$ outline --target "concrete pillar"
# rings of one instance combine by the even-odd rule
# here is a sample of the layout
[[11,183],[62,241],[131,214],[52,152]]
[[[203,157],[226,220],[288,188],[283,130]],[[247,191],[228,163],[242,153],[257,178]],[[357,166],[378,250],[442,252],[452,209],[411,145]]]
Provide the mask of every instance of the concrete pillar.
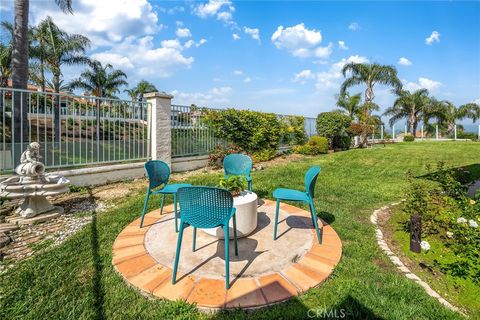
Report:
[[143,95],[148,104],[148,117],[149,131],[151,136],[150,147],[150,152],[152,160],[162,160],[171,166],[171,159],[172,155],[171,146],[171,101],[173,96],[163,92],[154,92]]

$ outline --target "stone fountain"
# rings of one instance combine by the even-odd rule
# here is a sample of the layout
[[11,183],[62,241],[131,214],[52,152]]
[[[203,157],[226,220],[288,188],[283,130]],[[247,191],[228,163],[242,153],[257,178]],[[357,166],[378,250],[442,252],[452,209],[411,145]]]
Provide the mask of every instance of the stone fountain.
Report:
[[[45,169],[44,164],[40,162],[40,146],[37,142],[29,143],[26,151],[21,155],[20,164],[15,168],[16,175],[0,182],[0,196],[9,199],[19,199],[24,198],[23,203],[14,211],[22,218],[11,219],[20,224],[42,221],[55,217],[63,213],[63,208],[51,204],[46,197],[57,195],[67,192],[69,180],[62,176],[51,174],[45,174]],[[43,220],[40,216],[43,216]]]

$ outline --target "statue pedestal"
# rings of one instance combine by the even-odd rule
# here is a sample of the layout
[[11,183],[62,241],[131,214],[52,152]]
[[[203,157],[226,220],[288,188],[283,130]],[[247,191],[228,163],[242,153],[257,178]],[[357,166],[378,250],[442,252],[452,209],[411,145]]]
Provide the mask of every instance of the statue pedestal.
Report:
[[26,197],[24,201],[21,206],[16,209],[15,213],[19,214],[23,218],[30,218],[40,214],[45,213],[51,211],[56,208],[43,196],[29,196],[31,197]]
[[5,219],[6,222],[13,225],[28,225],[36,223],[44,222],[55,218],[63,214],[64,210],[62,207],[60,207],[54,206],[52,210],[35,216],[31,218],[24,218],[18,215],[8,216]]

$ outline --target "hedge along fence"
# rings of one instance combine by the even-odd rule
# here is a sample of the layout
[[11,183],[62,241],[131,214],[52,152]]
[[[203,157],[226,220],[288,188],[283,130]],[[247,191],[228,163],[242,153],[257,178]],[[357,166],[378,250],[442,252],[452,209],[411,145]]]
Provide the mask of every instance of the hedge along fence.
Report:
[[220,137],[225,140],[238,146],[248,153],[252,154],[260,160],[265,160],[274,156],[281,145],[288,145],[303,144],[306,140],[306,134],[304,130],[304,118],[300,116],[280,116],[273,113],[265,113],[256,111],[231,109],[217,110],[204,109],[204,120],[206,125],[214,130],[215,136]]

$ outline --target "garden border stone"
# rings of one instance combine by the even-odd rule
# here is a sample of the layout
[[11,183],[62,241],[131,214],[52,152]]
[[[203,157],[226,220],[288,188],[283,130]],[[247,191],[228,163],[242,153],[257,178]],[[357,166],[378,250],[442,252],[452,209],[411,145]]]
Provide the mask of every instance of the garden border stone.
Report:
[[378,245],[382,250],[389,258],[394,265],[408,278],[416,282],[423,287],[427,294],[436,299],[442,304],[451,310],[459,313],[465,315],[460,309],[454,306],[442,297],[425,282],[422,280],[415,274],[403,263],[399,257],[395,255],[388,245],[384,238],[383,233],[378,224],[378,217],[379,213],[388,210],[392,207],[397,205],[403,202],[404,200],[381,207],[381,208],[374,210],[370,218],[371,223],[375,225],[375,229],[376,239]]

